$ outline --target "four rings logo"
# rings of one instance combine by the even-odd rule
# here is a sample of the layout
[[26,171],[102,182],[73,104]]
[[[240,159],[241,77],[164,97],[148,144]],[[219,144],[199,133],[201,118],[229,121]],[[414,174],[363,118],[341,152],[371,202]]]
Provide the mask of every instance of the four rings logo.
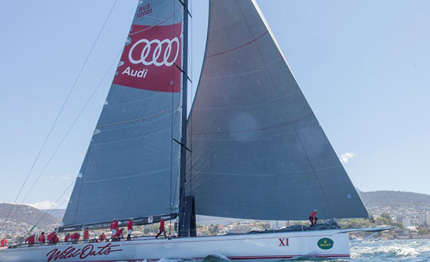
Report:
[[182,71],[180,69],[182,66],[182,42],[181,38],[182,30],[182,22],[176,24],[159,26],[139,25],[133,24],[121,57],[113,83],[122,86],[161,92],[180,92]]
[[[161,41],[156,39],[150,41],[146,39],[142,39],[136,42],[131,48],[128,55],[128,58],[131,63],[136,64],[142,63],[144,65],[148,66],[153,64],[156,66],[162,66],[164,65],[169,66],[173,65],[178,57],[180,50],[180,46],[179,39],[176,37],[171,40],[167,39]],[[137,59],[133,58],[135,49],[135,48],[139,46],[143,46],[142,50],[140,51],[140,55]]]

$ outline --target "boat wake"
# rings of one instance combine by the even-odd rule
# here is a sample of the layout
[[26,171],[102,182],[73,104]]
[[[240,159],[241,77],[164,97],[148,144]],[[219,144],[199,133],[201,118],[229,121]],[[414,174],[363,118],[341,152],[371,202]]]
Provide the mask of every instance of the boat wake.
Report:
[[336,259],[336,260],[324,258],[307,255],[309,256],[300,256],[294,257],[290,259],[279,260],[282,261],[292,261],[290,260],[299,261],[305,261],[303,262],[312,261],[327,262],[334,261],[339,262],[346,261],[350,261],[348,260],[340,259]]
[[201,261],[206,262],[217,262],[230,261],[230,259],[228,259],[225,255],[219,254],[215,254],[217,255],[210,255],[206,257]]
[[415,241],[405,240],[395,240],[393,241],[376,241],[368,243],[362,245],[358,245],[351,249],[351,258],[357,259],[364,258],[370,259],[373,258],[383,259],[398,258],[406,258],[410,261],[409,259],[417,258],[420,262],[419,258],[430,257],[430,240],[419,240]]

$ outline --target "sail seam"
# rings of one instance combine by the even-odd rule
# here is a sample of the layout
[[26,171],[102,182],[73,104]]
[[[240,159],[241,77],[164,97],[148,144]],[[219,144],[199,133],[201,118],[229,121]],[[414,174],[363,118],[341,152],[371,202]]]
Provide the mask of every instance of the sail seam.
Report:
[[135,119],[125,121],[121,122],[108,124],[102,125],[97,126],[96,128],[103,127],[113,126],[130,123],[144,120],[152,117],[157,116],[166,112],[168,112],[172,109],[176,107],[177,106],[173,106],[173,107],[167,109],[159,112],[158,113],[143,117]]
[[166,169],[161,169],[157,171],[151,172],[147,172],[133,175],[125,176],[110,178],[93,180],[82,182],[82,184],[94,183],[110,181],[117,180],[121,180],[133,178],[139,177],[146,176],[159,173],[162,173],[169,170],[169,168],[164,168]]
[[158,26],[166,21],[177,13],[180,8],[179,6],[171,15],[167,17],[163,20],[157,24],[154,25],[139,31],[128,34],[131,35],[129,36],[144,32],[153,28],[157,26]]
[[234,51],[250,44],[256,41],[261,38],[269,32],[267,31],[261,35],[254,39],[246,43],[234,48],[221,52],[206,56],[205,58],[208,58],[224,54]]
[[293,121],[288,122],[272,126],[259,128],[255,129],[243,130],[232,131],[214,132],[197,133],[193,133],[193,135],[201,135],[216,134],[220,134],[239,133],[249,132],[258,131],[262,131],[279,127],[295,123],[305,119],[314,114],[312,113],[309,114],[301,118],[297,119]]

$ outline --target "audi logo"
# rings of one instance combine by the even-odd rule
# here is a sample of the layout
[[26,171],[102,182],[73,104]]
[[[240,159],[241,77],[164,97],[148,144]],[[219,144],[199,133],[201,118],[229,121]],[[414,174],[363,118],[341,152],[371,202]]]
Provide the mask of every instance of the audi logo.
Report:
[[[162,41],[155,39],[150,41],[146,39],[142,39],[135,43],[131,48],[128,55],[130,63],[137,64],[141,63],[147,66],[154,64],[156,66],[164,66],[162,65],[171,66],[175,62],[179,54],[180,50],[180,46],[179,39],[176,37],[171,40],[170,39],[166,39]],[[135,60],[132,55],[134,50],[137,46],[142,44],[144,45],[138,60]],[[176,53],[173,58],[172,55],[173,44],[176,44]],[[166,46],[163,54],[163,45]],[[153,47],[152,57],[150,55]]]

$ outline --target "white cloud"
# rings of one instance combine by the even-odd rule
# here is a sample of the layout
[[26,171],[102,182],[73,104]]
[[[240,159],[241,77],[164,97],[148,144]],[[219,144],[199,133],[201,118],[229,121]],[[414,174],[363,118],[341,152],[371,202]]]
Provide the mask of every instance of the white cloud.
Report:
[[54,175],[48,176],[52,179],[58,179],[65,180],[69,180],[71,179],[71,175],[69,174],[65,174],[61,175]]
[[348,163],[348,161],[356,156],[355,154],[351,152],[346,152],[348,153],[345,153],[339,156],[341,162],[344,163]]
[[28,203],[26,204],[32,207],[36,208],[40,210],[45,209],[49,209],[55,206],[55,202],[47,201],[48,200],[39,202],[32,203]]

